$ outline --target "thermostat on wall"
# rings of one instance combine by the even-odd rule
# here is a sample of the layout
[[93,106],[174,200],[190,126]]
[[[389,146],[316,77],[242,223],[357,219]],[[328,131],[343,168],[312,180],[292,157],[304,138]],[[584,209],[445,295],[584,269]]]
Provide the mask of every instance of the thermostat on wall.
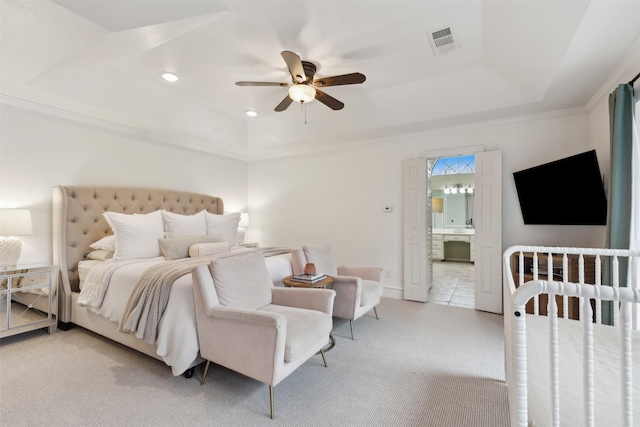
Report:
[[384,212],[392,212],[392,206],[384,206],[383,209]]

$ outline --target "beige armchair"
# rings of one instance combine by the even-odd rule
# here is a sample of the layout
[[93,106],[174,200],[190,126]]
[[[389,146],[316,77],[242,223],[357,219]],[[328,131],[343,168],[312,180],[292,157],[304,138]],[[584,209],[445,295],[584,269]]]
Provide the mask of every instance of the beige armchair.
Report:
[[198,266],[192,272],[194,282],[193,286],[200,353],[207,362],[201,381],[204,383],[210,363],[213,362],[269,385],[270,405],[270,415],[273,419],[273,387],[318,352],[322,355],[323,363],[327,366],[323,348],[329,343],[332,326],[332,313],[335,291],[328,289],[304,289],[275,287],[270,279],[263,255],[257,252],[245,255],[233,256],[213,261],[209,266]]
[[337,266],[333,254],[330,244],[319,244],[317,245],[304,245],[302,249],[295,249],[292,253],[293,274],[303,273],[306,263],[314,263],[317,272],[335,277],[333,288],[336,292],[336,296],[333,311],[333,316],[350,320],[351,339],[354,339],[353,322],[372,309],[377,320],[378,316],[376,307],[380,302],[383,290],[383,283],[384,269],[376,267],[351,267]]

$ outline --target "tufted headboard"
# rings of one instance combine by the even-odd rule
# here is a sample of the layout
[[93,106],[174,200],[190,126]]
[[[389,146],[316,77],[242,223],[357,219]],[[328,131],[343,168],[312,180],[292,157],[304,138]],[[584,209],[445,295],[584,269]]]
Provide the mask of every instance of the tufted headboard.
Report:
[[79,291],[78,263],[90,252],[89,245],[112,232],[102,214],[107,211],[131,214],[136,213],[147,213],[161,209],[180,214],[194,214],[202,210],[215,214],[223,214],[224,208],[222,199],[207,195],[171,190],[129,187],[94,187],[54,186],[53,191],[53,246],[54,262],[58,264],[61,282],[57,288],[65,294],[59,296],[61,321],[66,322],[70,317],[71,292]]

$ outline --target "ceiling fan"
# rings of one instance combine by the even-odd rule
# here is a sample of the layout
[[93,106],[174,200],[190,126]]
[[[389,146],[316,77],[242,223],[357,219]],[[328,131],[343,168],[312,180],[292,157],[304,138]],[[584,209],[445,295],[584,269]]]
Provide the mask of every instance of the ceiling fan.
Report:
[[341,85],[359,84],[364,82],[366,78],[362,73],[353,73],[329,77],[320,78],[314,80],[314,76],[316,71],[316,65],[310,62],[301,60],[300,56],[290,51],[283,51],[281,54],[286,63],[292,78],[292,83],[264,82],[260,82],[240,81],[235,84],[239,86],[277,86],[288,87],[289,93],[275,108],[275,111],[280,112],[285,110],[295,101],[304,104],[316,99],[330,108],[334,110],[340,110],[344,107],[344,103],[332,97],[319,89],[321,87]]

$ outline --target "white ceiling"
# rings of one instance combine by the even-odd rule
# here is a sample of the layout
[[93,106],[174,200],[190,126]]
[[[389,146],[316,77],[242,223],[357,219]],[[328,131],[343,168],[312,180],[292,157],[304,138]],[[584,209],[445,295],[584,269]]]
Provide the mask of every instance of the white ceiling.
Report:
[[[250,158],[352,141],[480,121],[584,107],[640,40],[640,1],[368,1],[175,1],[169,0],[89,1],[1,0],[1,91],[3,100],[78,115],[155,134],[171,142],[228,155]],[[234,84],[237,80],[291,82],[280,52],[289,49],[319,67],[315,78],[357,72],[365,74],[368,80],[359,85],[325,87],[323,91],[345,103],[345,109],[335,112],[316,100],[306,106],[306,112],[295,102],[285,112],[274,112],[275,106],[287,95],[286,87],[241,87]],[[435,55],[427,34],[451,26],[458,49],[444,55]],[[181,81],[169,85],[159,77],[165,69],[179,74]],[[246,118],[244,110],[258,110],[257,118]]]

